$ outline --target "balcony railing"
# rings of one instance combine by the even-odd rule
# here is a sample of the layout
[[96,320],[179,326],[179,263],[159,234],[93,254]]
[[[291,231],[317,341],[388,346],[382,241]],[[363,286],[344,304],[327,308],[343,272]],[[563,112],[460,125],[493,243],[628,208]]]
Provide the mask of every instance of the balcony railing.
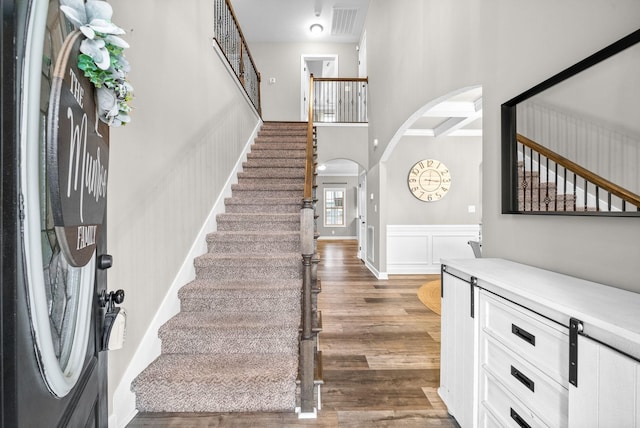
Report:
[[356,123],[368,123],[368,118],[367,114],[368,82],[368,78],[315,78],[311,75],[311,79],[314,97],[309,99],[313,102],[313,122]]
[[261,116],[260,86],[261,78],[241,30],[239,24],[229,0],[215,0],[214,8],[215,14],[214,33],[214,38],[220,49],[226,57],[227,61],[237,77],[257,111]]

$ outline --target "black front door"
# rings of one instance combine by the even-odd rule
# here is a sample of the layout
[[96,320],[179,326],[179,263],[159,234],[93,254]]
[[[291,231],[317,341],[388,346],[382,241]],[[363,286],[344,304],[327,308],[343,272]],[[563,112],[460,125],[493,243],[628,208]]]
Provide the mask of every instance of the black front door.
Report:
[[[103,306],[100,297],[106,288],[106,267],[110,266],[106,251],[106,221],[103,211],[97,224],[62,224],[59,189],[56,183],[58,174],[56,137],[57,121],[51,122],[53,93],[57,92],[55,78],[69,73],[55,68],[70,43],[65,43],[73,29],[59,11],[59,1],[2,0],[1,68],[2,78],[1,144],[0,155],[2,204],[1,209],[1,323],[1,427],[33,428],[56,427],[104,427],[108,426],[107,403],[107,352],[102,350]],[[89,117],[87,127],[90,140],[96,132],[108,147],[108,131],[101,130]],[[71,107],[60,107],[60,121],[71,120],[72,133],[77,127]],[[80,260],[70,254],[69,246],[81,248],[88,256]],[[81,157],[95,161],[95,155],[84,151]],[[86,210],[80,214],[87,218]]]

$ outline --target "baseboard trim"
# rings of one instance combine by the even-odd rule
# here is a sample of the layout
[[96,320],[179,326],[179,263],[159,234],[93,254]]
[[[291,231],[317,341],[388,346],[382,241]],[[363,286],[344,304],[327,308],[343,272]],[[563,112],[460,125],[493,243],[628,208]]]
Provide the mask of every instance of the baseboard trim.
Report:
[[223,189],[218,197],[186,256],[167,293],[138,347],[121,380],[114,390],[112,412],[109,416],[109,428],[124,428],[137,414],[135,394],[130,390],[131,383],[148,365],[160,355],[161,342],[158,336],[158,329],[180,310],[180,302],[177,295],[180,288],[195,278],[194,259],[207,251],[206,235],[217,230],[216,216],[225,210],[224,199],[231,196],[231,185],[237,183],[238,172],[242,171],[242,164],[246,161],[248,153],[262,123],[261,119],[255,127],[240,156],[228,178]]
[[378,280],[388,280],[388,275],[386,272],[382,272],[378,271],[376,267],[371,263],[367,260],[365,262],[365,266],[371,271]]

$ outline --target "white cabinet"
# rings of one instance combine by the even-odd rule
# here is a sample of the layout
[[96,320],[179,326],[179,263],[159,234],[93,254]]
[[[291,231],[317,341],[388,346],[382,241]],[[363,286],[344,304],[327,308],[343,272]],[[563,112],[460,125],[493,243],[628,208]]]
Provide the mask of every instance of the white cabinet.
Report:
[[476,427],[477,401],[476,395],[477,387],[477,322],[475,303],[477,299],[478,289],[473,285],[471,277],[459,276],[444,272],[442,283],[442,301],[441,310],[442,314],[441,355],[441,384],[439,390],[439,394],[447,406],[449,413],[456,418],[461,427]]
[[619,427],[632,428],[640,428],[640,363],[635,360],[583,336],[578,336],[578,367],[577,386],[569,385],[569,427],[574,428],[592,427],[597,428]]
[[500,259],[443,260],[441,383],[439,392],[449,410],[462,428],[485,427],[543,428],[640,428],[640,294],[619,289]]

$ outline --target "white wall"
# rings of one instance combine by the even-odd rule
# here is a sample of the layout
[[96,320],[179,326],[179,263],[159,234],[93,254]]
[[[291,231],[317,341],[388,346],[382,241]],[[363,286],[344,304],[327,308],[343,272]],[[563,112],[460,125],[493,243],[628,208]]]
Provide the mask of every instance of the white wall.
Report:
[[126,40],[132,45],[126,54],[133,68],[129,76],[135,91],[132,123],[111,133],[108,220],[108,248],[114,259],[114,267],[108,271],[108,289],[125,289],[126,297],[123,306],[128,312],[125,348],[109,353],[110,407],[113,395],[154,317],[183,264],[192,268],[192,262],[185,259],[215,203],[259,120],[212,47],[213,3],[207,0],[192,0],[187,8],[181,0],[111,0],[115,12],[114,21],[127,30]]
[[[405,0],[402,8],[383,0],[371,0],[367,22],[368,66],[370,91],[369,138],[379,138],[380,148],[370,150],[369,187],[385,201],[392,191],[386,183],[389,167],[378,161],[394,133],[410,115],[423,105],[456,89],[478,84],[483,87],[483,175],[482,195],[483,251],[485,256],[501,257],[640,292],[636,264],[640,257],[640,218],[627,219],[512,215],[502,215],[500,203],[500,104],[638,28],[640,20],[640,3],[635,0],[542,0],[534,2],[523,0],[467,0],[452,2],[429,0]],[[386,235],[376,232],[376,270],[386,270]],[[387,205],[381,210],[368,210],[368,222],[379,230],[388,224]]]
[[[468,224],[478,224],[481,220],[480,191],[480,168],[482,152],[482,142],[480,137],[404,137],[398,144],[387,162],[387,180],[388,196],[385,202],[388,213],[388,225],[416,225],[425,224],[436,225],[453,224],[457,225]],[[407,179],[410,170],[415,163],[424,159],[437,159],[446,165],[452,175],[450,189],[440,201],[426,202],[417,199],[409,191]],[[468,212],[471,205],[476,211],[472,213]]]
[[[338,77],[357,77],[358,72],[356,44],[344,43],[329,44],[317,43],[250,43],[249,48],[262,78],[261,97],[263,120],[268,121],[301,121],[301,56],[319,54],[338,54]],[[276,84],[268,84],[271,78],[276,78]]]
[[318,159],[317,160],[318,164],[335,159],[347,159],[355,162],[362,166],[368,165],[368,153],[367,149],[368,129],[366,125],[362,126],[344,125],[318,124],[316,129],[318,149],[317,152]]
[[578,0],[558,2],[549,0],[535,2],[491,0],[484,2],[482,39],[484,44],[493,48],[484,50],[483,59],[484,163],[483,206],[483,253],[488,256],[501,257],[638,292],[640,288],[637,278],[637,262],[640,258],[640,218],[571,217],[500,215],[500,104],[633,31],[638,29],[640,20],[640,2],[633,0],[591,0],[587,2]]
[[[369,76],[369,141],[379,140],[378,147],[369,144],[369,169],[376,172],[375,178],[369,177],[368,186],[375,190],[376,204],[371,204],[367,216],[369,224],[375,226],[376,246],[374,269],[384,273],[387,267],[386,224],[393,224],[389,219],[391,209],[396,213],[397,204],[388,203],[389,198],[399,198],[398,189],[402,168],[396,164],[409,162],[409,158],[401,155],[391,164],[380,160],[395,134],[402,124],[417,111],[430,102],[460,89],[479,85],[480,31],[479,9],[484,6],[479,0],[447,2],[431,0],[405,0],[401,6],[382,0],[371,0],[366,23],[367,39],[367,64]],[[430,219],[424,218],[419,224],[434,224]],[[409,198],[403,202],[414,204]],[[401,205],[398,209],[404,209],[407,205]]]

